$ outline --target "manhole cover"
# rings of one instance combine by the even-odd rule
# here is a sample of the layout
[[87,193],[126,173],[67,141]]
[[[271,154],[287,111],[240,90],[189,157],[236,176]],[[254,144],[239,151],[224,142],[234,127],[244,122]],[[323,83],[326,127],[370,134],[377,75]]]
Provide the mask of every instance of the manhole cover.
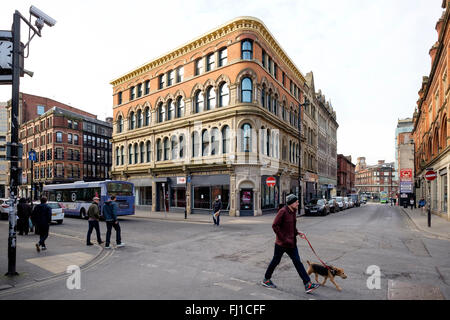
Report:
[[394,280],[388,280],[388,300],[445,300],[445,298],[438,287],[430,286],[432,285],[417,284],[406,282],[402,282]]

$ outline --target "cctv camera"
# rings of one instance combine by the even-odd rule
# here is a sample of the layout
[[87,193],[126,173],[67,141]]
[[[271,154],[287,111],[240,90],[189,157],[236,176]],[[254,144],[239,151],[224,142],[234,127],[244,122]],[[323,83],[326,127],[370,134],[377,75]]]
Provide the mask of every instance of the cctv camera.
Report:
[[30,9],[30,13],[34,16],[39,20],[43,21],[46,24],[51,27],[55,25],[56,24],[56,20],[55,20],[37,8],[33,6],[31,6]]

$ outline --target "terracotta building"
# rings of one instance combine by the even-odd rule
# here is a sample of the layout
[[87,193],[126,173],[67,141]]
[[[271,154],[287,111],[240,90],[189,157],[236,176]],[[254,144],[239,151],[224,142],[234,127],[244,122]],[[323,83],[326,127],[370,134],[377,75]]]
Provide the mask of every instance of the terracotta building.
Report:
[[379,160],[376,165],[366,165],[364,157],[358,157],[355,172],[355,188],[358,194],[371,198],[374,200],[380,200],[380,192],[386,192],[389,199],[390,198],[396,198],[398,191],[398,184],[395,178],[396,175],[394,162],[386,164],[384,160]]
[[[114,156],[112,174],[114,178],[134,182],[136,189],[136,204],[155,211],[168,210],[187,210],[188,214],[205,212],[210,213],[214,199],[220,195],[223,204],[224,212],[234,216],[257,215],[274,211],[289,192],[304,193],[305,183],[299,187],[299,164],[304,178],[305,172],[305,158],[300,164],[299,123],[303,118],[300,104],[304,102],[304,92],[308,89],[303,75],[260,20],[250,17],[239,17],[112,81],[114,126],[113,141]],[[302,128],[302,141],[305,141],[305,132]]]
[[[431,59],[431,69],[429,75],[423,77],[422,85],[419,91],[419,97],[413,118],[414,126],[412,133],[415,146],[415,160],[416,198],[424,198],[431,206],[431,211],[450,220],[450,209],[448,205],[449,184],[449,176],[450,164],[448,120],[449,104],[449,75],[450,71],[448,47],[450,46],[450,34],[449,25],[450,5],[448,1],[443,1],[441,6],[444,10],[441,17],[436,23],[437,41],[429,51]],[[438,175],[436,179],[428,184],[424,177],[428,168],[437,171]]]
[[337,196],[347,196],[352,193],[356,193],[355,184],[355,166],[352,162],[351,156],[345,156],[341,154],[337,154]]

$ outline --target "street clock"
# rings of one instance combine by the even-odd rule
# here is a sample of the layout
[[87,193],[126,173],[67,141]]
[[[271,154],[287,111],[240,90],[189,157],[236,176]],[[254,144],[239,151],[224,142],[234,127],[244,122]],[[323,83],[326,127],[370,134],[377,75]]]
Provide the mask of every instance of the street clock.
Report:
[[12,84],[12,73],[13,51],[13,42],[12,35],[11,31],[0,31],[0,84]]

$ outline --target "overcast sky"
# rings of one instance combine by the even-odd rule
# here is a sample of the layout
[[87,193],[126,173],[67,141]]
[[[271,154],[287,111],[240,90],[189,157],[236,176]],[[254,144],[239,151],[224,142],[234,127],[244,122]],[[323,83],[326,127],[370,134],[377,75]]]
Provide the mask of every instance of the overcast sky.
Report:
[[[136,0],[121,1],[111,0],[70,1],[44,0],[27,1],[17,0],[3,0],[0,5],[0,30],[11,30],[13,15],[16,9],[29,19],[29,6],[34,5],[57,21],[55,27],[44,26],[41,39],[37,36],[31,41],[29,57],[25,61],[25,68],[34,72],[34,77],[21,78],[20,91],[27,93],[47,97],[93,113],[103,120],[112,114],[112,87],[109,82],[129,71],[239,16],[253,16],[261,19],[284,50],[304,75],[313,70],[316,90],[321,89],[336,111],[338,124],[337,147],[338,153],[351,156],[355,165],[357,157],[364,156],[368,164],[375,164],[378,160],[395,161],[394,147],[395,131],[398,120],[413,116],[423,75],[429,75],[431,64],[429,49],[437,40],[435,26],[442,13],[441,0],[257,0],[253,1],[235,0],[166,0],[162,1]],[[2,85],[0,89],[0,101],[11,100],[11,86]],[[22,22],[22,42],[27,42],[28,27]]]

